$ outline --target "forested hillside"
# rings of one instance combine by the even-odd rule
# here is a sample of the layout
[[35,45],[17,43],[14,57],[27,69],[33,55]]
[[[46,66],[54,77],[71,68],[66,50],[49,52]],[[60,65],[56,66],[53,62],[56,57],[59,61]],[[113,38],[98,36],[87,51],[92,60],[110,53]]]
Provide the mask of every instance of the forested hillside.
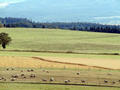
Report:
[[72,30],[85,31],[100,32],[115,33],[120,33],[120,25],[106,25],[93,23],[79,22],[68,22],[70,23],[66,22],[55,22],[51,23],[45,22],[47,23],[41,22],[35,22],[31,20],[29,20],[25,18],[14,18],[8,17],[10,18],[0,18],[0,22],[5,26],[3,27],[10,27],[8,28],[14,27],[18,27],[33,28],[52,28],[67,29]]

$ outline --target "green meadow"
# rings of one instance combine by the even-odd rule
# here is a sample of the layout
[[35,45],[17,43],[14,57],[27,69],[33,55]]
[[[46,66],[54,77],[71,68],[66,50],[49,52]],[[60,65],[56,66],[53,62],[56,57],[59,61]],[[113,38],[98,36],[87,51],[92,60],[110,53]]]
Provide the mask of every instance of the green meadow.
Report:
[[[6,56],[13,56],[34,57],[36,56],[41,57],[59,57],[60,59],[65,58],[81,58],[96,59],[96,60],[100,59],[104,61],[105,61],[106,58],[107,60],[112,59],[113,61],[118,60],[120,59],[120,54],[119,56],[120,50],[120,36],[119,34],[103,33],[89,32],[73,31],[69,30],[51,29],[42,29],[24,28],[0,28],[0,32],[5,32],[9,34],[12,39],[12,41],[7,47],[4,51],[1,46],[0,50],[0,54],[1,58],[0,59],[3,59],[5,55],[5,57],[7,57],[8,62],[9,60],[11,58]],[[101,87],[87,87],[83,86],[59,85],[47,85],[37,84],[33,84],[25,83],[27,84],[21,83],[2,83],[1,81],[0,86],[0,90],[119,90],[119,88]],[[112,69],[111,72],[108,70],[107,74],[102,74],[99,72],[100,73],[99,75],[100,77],[102,75],[106,77],[100,79],[102,79],[102,84],[107,77],[109,77],[107,75],[112,72]],[[116,78],[114,74],[115,71],[113,70],[113,72],[110,77],[109,79],[113,81],[117,79]],[[4,76],[9,76],[9,75],[8,73],[7,75],[5,70]],[[51,76],[55,73],[49,73],[51,74],[50,77]],[[117,86],[119,86],[119,83],[117,83]],[[49,76],[50,75],[44,74],[47,76]],[[72,69],[67,69],[70,70],[71,70],[72,73]],[[83,73],[83,77],[84,75],[86,73]],[[120,73],[117,74],[117,78],[119,74]],[[97,79],[93,79],[96,81],[97,81]],[[2,68],[6,68],[8,67],[4,67]],[[99,70],[102,72],[105,72],[103,71]],[[48,69],[51,70],[51,69],[52,68]],[[53,71],[55,69],[54,67]],[[119,72],[119,71],[120,70],[116,71]],[[90,77],[89,77],[90,79],[92,78]],[[17,63],[17,58],[16,61]],[[118,77],[117,80],[119,79]],[[87,80],[90,81],[92,80]]]
[[115,88],[105,87],[92,87],[78,86],[69,86],[61,85],[63,86],[59,85],[49,85],[35,84],[24,84],[10,83],[1,83],[0,85],[0,89],[3,90],[119,90],[119,88]]
[[11,43],[8,47],[7,49],[12,50],[26,50],[43,51],[49,51],[66,52],[71,52],[88,53],[119,53],[120,51],[120,35],[118,34],[102,33],[90,32],[72,31],[68,30],[50,29],[37,29],[27,28],[29,29],[21,28],[0,28],[0,32],[4,32],[9,33],[9,34],[12,38],[13,39]]

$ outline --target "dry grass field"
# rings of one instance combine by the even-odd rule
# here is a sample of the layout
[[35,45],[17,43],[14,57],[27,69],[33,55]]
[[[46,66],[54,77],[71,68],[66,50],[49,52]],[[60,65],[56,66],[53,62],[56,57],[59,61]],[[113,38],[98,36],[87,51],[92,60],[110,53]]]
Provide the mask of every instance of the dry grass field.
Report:
[[0,82],[3,83],[20,83],[39,84],[43,84],[62,85],[60,84],[69,85],[85,85],[89,86],[88,85],[92,86],[92,85],[104,87],[106,86],[107,87],[111,86],[115,87],[119,87],[120,85],[120,81],[119,76],[120,78],[120,73],[119,71],[105,70],[95,70],[91,69],[87,70],[82,69],[76,70],[71,70],[63,69],[65,70],[57,69],[53,69],[37,68],[16,68],[10,67],[12,68],[0,68]]
[[52,61],[60,62],[69,63],[73,63],[77,65],[77,64],[81,64],[82,66],[82,64],[87,66],[92,67],[96,66],[97,68],[97,66],[100,67],[112,69],[120,69],[120,60],[118,59],[113,60],[115,59],[105,59],[91,58],[65,58],[61,57],[63,58],[57,57],[43,57],[44,59]]
[[0,67],[13,67],[26,68],[30,68],[28,67],[35,68],[72,68],[70,69],[74,68],[72,69],[77,68],[88,68],[88,67],[77,65],[68,64],[62,63],[50,62],[42,60],[37,59],[30,57],[32,58],[28,57],[24,57],[12,56],[0,56]]
[[110,59],[112,60],[108,59],[110,60],[106,59],[105,60],[103,59],[96,59],[80,58],[68,58],[52,57],[43,57],[43,55],[41,59],[41,57],[28,57],[12,56],[0,56],[0,67],[14,67],[29,68],[29,67],[36,68],[43,68],[41,67],[46,68],[64,68],[79,69],[89,69],[89,68],[93,69],[91,68],[96,69],[120,69],[120,64],[119,66],[120,61],[118,60],[114,60]]

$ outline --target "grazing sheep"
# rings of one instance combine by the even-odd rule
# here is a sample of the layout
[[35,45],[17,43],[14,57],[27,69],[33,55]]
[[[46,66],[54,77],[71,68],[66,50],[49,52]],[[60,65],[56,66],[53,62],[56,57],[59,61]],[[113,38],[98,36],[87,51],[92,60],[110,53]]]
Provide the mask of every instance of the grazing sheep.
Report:
[[49,73],[49,71],[46,71],[46,73]]
[[48,81],[46,79],[42,79],[42,81]]
[[36,77],[35,74],[31,74],[30,76],[31,78],[35,78]]
[[35,70],[31,69],[28,69],[27,72],[33,72]]
[[31,73],[32,72],[35,70],[31,69]]
[[113,75],[109,73],[108,73],[107,75]]
[[81,80],[82,83],[85,83],[85,80]]
[[14,68],[11,68],[11,70],[14,70]]
[[5,77],[3,80],[4,81],[6,81]]
[[11,78],[11,81],[15,81],[17,79],[15,78]]
[[41,70],[44,72],[49,73],[49,71],[45,70]]
[[3,80],[5,78],[3,77],[0,79]]
[[27,72],[28,72],[32,71],[28,69]]
[[19,76],[20,75],[15,75],[15,78],[18,78]]
[[26,76],[23,74],[21,74],[21,77]]
[[71,82],[69,79],[68,82]]
[[26,76],[22,77],[25,78],[26,78]]
[[113,81],[112,84],[113,84],[117,83]]
[[67,84],[69,81],[67,80],[63,81]]
[[49,71],[46,71],[46,73],[49,73]]
[[23,72],[23,70],[19,71],[22,72]]
[[1,78],[0,79],[1,80],[5,80],[3,81],[7,80],[3,77]]
[[44,72],[47,70],[42,70]]
[[10,77],[14,78],[18,78],[20,76],[16,75],[13,75]]
[[108,81],[106,80],[104,80],[104,83],[108,83]]
[[51,76],[50,81],[54,81],[54,78],[52,77]]
[[80,73],[78,72],[75,74],[80,75]]

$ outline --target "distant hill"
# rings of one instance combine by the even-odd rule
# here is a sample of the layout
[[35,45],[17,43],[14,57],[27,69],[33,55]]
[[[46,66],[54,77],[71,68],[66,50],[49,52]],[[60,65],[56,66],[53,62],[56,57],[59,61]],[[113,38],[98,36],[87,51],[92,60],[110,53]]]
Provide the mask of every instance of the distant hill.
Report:
[[55,28],[64,29],[75,30],[82,31],[86,31],[99,32],[114,33],[120,33],[120,25],[106,25],[94,23],[78,22],[68,22],[70,23],[66,22],[60,22],[46,23],[38,22],[34,22],[31,20],[29,20],[25,18],[16,18],[8,17],[6,18],[0,18],[0,22],[5,26],[3,27],[9,27],[9,28],[13,27],[17,27],[32,28],[52,28],[57,29]]
[[29,23],[27,22],[31,23],[31,21],[25,18],[17,18],[8,17],[4,18],[0,18],[1,23],[5,24],[9,24],[20,23]]
[[[0,22],[3,24],[4,24],[5,27],[28,27],[32,27],[32,21],[29,20],[25,18],[17,18],[8,17],[4,18],[0,18]],[[16,25],[17,26],[15,26],[15,25]]]

